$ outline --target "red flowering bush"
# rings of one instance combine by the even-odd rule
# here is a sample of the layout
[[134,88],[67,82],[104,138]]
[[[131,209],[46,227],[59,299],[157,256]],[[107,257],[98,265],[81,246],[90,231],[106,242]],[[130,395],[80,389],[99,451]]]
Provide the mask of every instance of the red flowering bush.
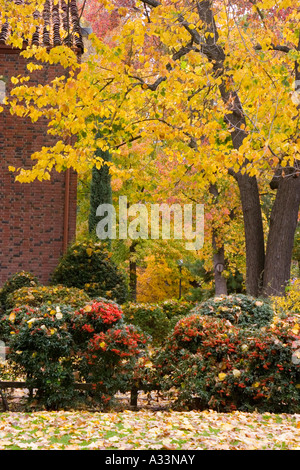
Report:
[[96,300],[88,303],[83,307],[74,313],[73,322],[73,332],[74,340],[78,346],[82,349],[84,343],[86,345],[93,335],[105,331],[110,328],[115,324],[123,321],[123,313],[119,306],[114,302],[100,299],[102,300]]
[[157,354],[154,361],[157,382],[162,390],[171,392],[171,398],[176,389],[177,402],[178,406],[194,406],[222,411],[230,411],[236,409],[242,411],[249,411],[253,410],[277,412],[300,412],[300,368],[300,340],[297,324],[277,319],[268,327],[257,329],[243,329],[231,324],[228,320],[194,314],[179,321],[163,347]]
[[125,392],[130,390],[134,379],[136,379],[136,367],[141,359],[145,354],[145,348],[147,340],[143,333],[139,331],[132,325],[122,325],[94,335],[88,343],[87,350],[84,356],[84,365],[87,369],[88,374],[87,378],[94,384],[94,388],[97,392],[97,396],[104,402],[110,400],[117,391]]
[[104,404],[111,400],[117,391],[126,391],[130,390],[133,379],[136,375],[136,367],[138,362],[146,353],[147,336],[136,326],[124,324],[123,313],[117,304],[111,301],[100,300],[89,303],[74,314],[72,327],[75,350],[80,358],[78,369],[83,380],[93,383],[94,397],[99,399]]

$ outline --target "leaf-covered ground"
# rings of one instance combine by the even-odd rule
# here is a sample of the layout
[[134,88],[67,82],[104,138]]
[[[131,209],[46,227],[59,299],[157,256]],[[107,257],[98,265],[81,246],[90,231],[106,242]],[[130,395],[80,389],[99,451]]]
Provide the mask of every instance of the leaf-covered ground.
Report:
[[14,412],[0,413],[0,450],[106,450],[110,449],[123,450],[241,450],[300,450],[300,415],[285,415],[246,413],[236,412],[229,414],[224,414],[210,411],[198,412],[153,411],[145,409],[137,411],[125,410],[121,412],[112,412],[108,413],[83,411],[69,412],[34,412],[30,413]]

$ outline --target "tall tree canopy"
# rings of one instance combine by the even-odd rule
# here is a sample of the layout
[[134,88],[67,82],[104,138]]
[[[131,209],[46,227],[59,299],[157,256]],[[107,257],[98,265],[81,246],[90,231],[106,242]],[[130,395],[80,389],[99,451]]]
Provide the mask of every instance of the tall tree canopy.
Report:
[[[300,201],[299,154],[300,58],[300,7],[293,0],[251,0],[247,1],[237,0],[146,0],[120,4],[110,0],[99,0],[99,14],[117,12],[116,28],[106,34],[92,35],[93,51],[84,63],[78,64],[75,54],[63,47],[48,51],[44,48],[30,48],[24,52],[29,61],[28,69],[34,73],[33,59],[41,63],[61,62],[68,72],[46,86],[29,86],[20,76],[14,79],[15,87],[7,105],[13,114],[30,116],[34,121],[45,115],[49,120],[49,132],[58,136],[58,143],[52,148],[44,148],[34,156],[36,163],[32,169],[15,169],[18,181],[29,182],[36,178],[49,178],[52,167],[60,171],[70,166],[79,172],[95,165],[101,166],[101,159],[94,158],[97,147],[119,155],[120,149],[138,139],[147,141],[142,158],[153,151],[153,145],[161,144],[169,161],[176,161],[176,179],[196,174],[198,188],[204,190],[231,176],[238,187],[243,215],[246,248],[247,290],[252,295],[282,294],[290,275],[290,264]],[[268,231],[264,232],[260,193],[260,188],[267,183],[275,194]],[[122,168],[111,166],[112,174],[122,174]],[[71,145],[68,138],[77,135],[77,141]],[[1,0],[1,6],[9,4]]]

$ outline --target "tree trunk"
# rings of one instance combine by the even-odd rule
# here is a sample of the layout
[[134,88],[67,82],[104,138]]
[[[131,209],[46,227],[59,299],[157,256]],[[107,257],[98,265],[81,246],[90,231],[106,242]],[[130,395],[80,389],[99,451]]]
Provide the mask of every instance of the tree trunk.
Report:
[[224,269],[225,263],[224,250],[224,246],[217,247],[215,239],[215,235],[213,231],[212,242],[214,252],[213,257],[214,269],[215,291],[215,296],[223,295],[227,295],[228,291],[227,290],[227,281],[224,277],[222,273]]
[[284,178],[280,178],[275,201],[272,209],[266,253],[266,258],[264,275],[263,292],[264,296],[284,295],[286,285],[290,278],[290,272],[292,255],[295,233],[297,227],[299,206],[300,202],[300,177],[288,176]]
[[[218,246],[216,241],[217,239],[217,233],[216,229],[212,229],[212,234],[213,259],[214,272],[215,290],[215,295],[227,295],[228,291],[227,290],[227,281],[222,274],[225,264],[224,244],[220,247]],[[219,193],[217,186],[215,184],[211,184],[209,189],[210,193],[214,196],[214,201],[216,205],[218,203]]]
[[250,177],[246,174],[237,174],[236,179],[239,187],[243,214],[246,249],[246,289],[248,294],[256,297],[261,294],[262,284],[262,280],[264,269],[265,256],[264,241],[264,236],[261,210],[259,192],[256,177]]
[[136,302],[137,296],[137,266],[135,253],[136,251],[136,247],[138,243],[136,241],[132,241],[130,248],[129,267],[129,286],[130,294],[129,292],[130,300],[130,301],[135,302]]

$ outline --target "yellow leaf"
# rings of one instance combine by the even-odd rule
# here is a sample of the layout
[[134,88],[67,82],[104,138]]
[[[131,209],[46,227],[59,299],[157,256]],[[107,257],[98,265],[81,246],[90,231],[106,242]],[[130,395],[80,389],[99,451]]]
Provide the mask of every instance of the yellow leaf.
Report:
[[292,334],[293,332],[296,336],[298,334],[299,330],[299,326],[297,323],[292,330]]
[[11,312],[11,314],[9,315],[9,319],[11,322],[15,322],[14,321],[16,317],[16,316],[15,312]]
[[241,374],[241,372],[237,369],[233,369],[233,373],[234,377],[239,377]]
[[223,381],[225,378],[227,374],[223,373],[219,373],[218,377],[220,381]]

